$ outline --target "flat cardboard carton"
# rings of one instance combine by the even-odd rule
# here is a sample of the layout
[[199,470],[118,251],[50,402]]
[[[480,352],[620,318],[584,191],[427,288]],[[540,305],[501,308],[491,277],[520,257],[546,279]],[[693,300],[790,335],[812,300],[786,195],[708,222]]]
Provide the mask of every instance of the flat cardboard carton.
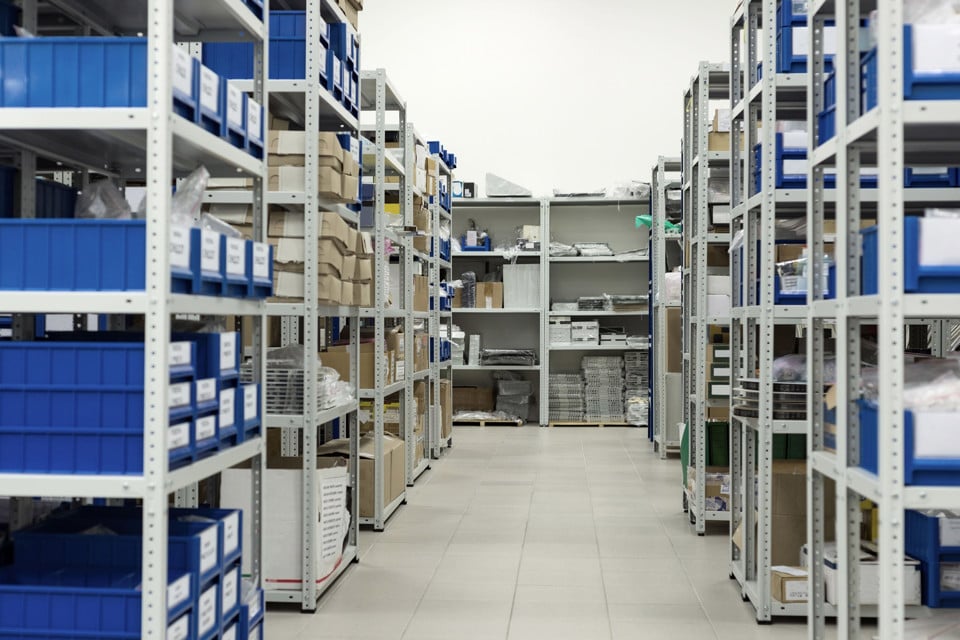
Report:
[[354,274],[354,282],[371,282],[373,277],[373,258],[357,256]]
[[353,203],[359,201],[359,177],[345,174],[340,176],[341,180],[339,195],[340,200],[346,203]]
[[493,411],[495,406],[494,399],[494,390],[491,388],[467,386],[454,386],[452,393],[452,397],[453,411],[454,415],[462,411]]
[[414,335],[414,371],[417,372],[425,370],[429,367],[429,334],[425,332],[416,332]]
[[[305,224],[302,212],[278,211],[271,211],[268,218],[268,236],[273,237],[303,238],[305,233]],[[340,245],[341,253],[350,253],[354,248],[350,243],[354,241],[350,233],[352,230],[338,214],[330,212],[319,212],[318,221],[319,237],[333,239]]]
[[[283,167],[269,167],[268,182],[270,191],[289,192],[287,191],[303,192],[305,187],[305,169],[301,167],[281,166]],[[318,190],[318,196],[339,201],[341,197],[342,188],[341,183],[341,174],[333,168],[327,167],[322,167],[317,170]]]
[[499,309],[503,308],[504,296],[503,282],[476,282],[476,308]]
[[[278,130],[280,131],[270,131],[268,139],[268,150],[269,154],[281,156],[305,156],[306,135],[304,131]],[[340,162],[344,154],[336,134],[332,132],[318,132],[318,156],[323,157],[333,158]]]
[[[350,381],[350,352],[349,345],[337,345],[328,347],[327,351],[321,353],[320,358],[322,365],[336,370],[340,375],[341,380]],[[375,389],[375,351],[373,342],[361,342],[359,359],[360,383],[361,389]],[[390,384],[392,380],[388,379],[385,384]],[[387,368],[392,372],[392,367]]]
[[429,311],[429,293],[428,281],[427,276],[413,275],[414,285],[414,311]]
[[[303,273],[305,254],[304,240],[295,238],[280,238],[276,244],[275,255],[275,263],[279,270]],[[336,241],[326,238],[319,238],[317,245],[317,263],[330,266],[338,277],[342,277],[345,258],[341,253]]]
[[357,304],[362,307],[373,307],[373,284],[370,282],[365,282],[363,283],[355,283],[355,287],[358,287],[360,292],[359,298]]
[[[389,434],[383,434],[383,468],[384,474],[381,480],[384,498],[384,506],[394,501],[405,490],[405,448],[403,440]],[[359,497],[361,517],[375,517],[375,457],[376,438],[372,433],[361,435],[358,452],[359,458]],[[337,439],[318,448],[318,456],[348,457],[350,449],[349,439]]]
[[[274,294],[275,298],[281,300],[304,300],[304,275],[299,273],[275,271],[274,278],[275,289]],[[324,302],[335,304],[339,304],[341,286],[341,282],[337,276],[328,274],[318,274],[318,300]]]
[[781,603],[803,603],[809,600],[809,577],[806,570],[798,567],[774,566],[771,570],[771,597]]

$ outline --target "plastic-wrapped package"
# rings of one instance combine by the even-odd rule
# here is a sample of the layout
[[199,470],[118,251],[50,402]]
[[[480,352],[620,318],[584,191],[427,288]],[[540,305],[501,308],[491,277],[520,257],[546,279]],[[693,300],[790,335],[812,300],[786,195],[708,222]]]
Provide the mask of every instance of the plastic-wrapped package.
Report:
[[199,224],[204,195],[210,175],[205,166],[200,166],[178,185],[178,187],[171,200],[171,218],[174,223],[193,227]]
[[731,254],[737,251],[743,246],[744,240],[744,232],[742,228],[736,232],[731,240],[730,247],[728,251]]
[[513,396],[529,396],[533,394],[532,383],[528,380],[519,380],[501,379],[497,381],[497,391],[498,395]]
[[644,200],[649,199],[651,192],[651,186],[649,183],[637,180],[615,183],[614,187],[607,190],[608,197],[612,199],[637,199]]
[[476,305],[476,285],[477,281],[476,274],[472,272],[464,272],[461,276],[462,289],[461,302],[463,308],[474,308]]
[[529,414],[529,397],[509,396],[499,396],[496,402],[496,412],[506,415],[516,419],[526,421]]
[[574,247],[578,251],[579,255],[587,257],[604,257],[613,256],[614,254],[607,243],[601,243],[589,242],[587,243],[574,243]]
[[[960,412],[960,358],[928,358],[919,361],[905,364],[903,396],[904,407],[913,410],[932,410],[948,412]],[[861,374],[861,382],[864,399],[878,402],[877,392],[879,372],[877,368],[864,368]]]
[[[807,382],[807,358],[805,354],[789,354],[777,358],[773,361],[772,374],[774,382]],[[824,358],[824,382],[828,384],[835,382],[836,378],[836,358],[827,354]]]
[[679,305],[682,300],[682,275],[679,271],[664,273],[664,285],[663,300],[664,304],[672,305],[673,304]]
[[620,261],[627,262],[646,257],[648,254],[648,250],[644,248],[636,249],[617,252],[615,255],[616,259]]
[[503,365],[532,366],[536,365],[536,351],[532,349],[482,349],[480,355],[481,365]]
[[79,193],[76,201],[74,214],[76,218],[111,219],[132,219],[131,207],[119,189],[108,178],[91,183]]
[[905,24],[939,24],[960,22],[960,3],[956,0],[905,0],[903,4],[903,15]]
[[201,217],[200,224],[201,228],[208,229],[229,237],[236,238],[243,238],[243,234],[230,224],[208,213],[203,213]]
[[553,188],[553,196],[558,198],[569,197],[591,197],[602,198],[606,196],[606,189],[602,188],[586,189],[565,189]]
[[573,246],[559,242],[554,241],[550,243],[550,255],[556,257],[573,257],[578,255],[577,251]]
[[486,195],[489,197],[528,197],[532,196],[532,191],[509,181],[497,175],[488,172],[486,175]]
[[459,411],[453,415],[453,420],[466,422],[471,421],[514,421],[519,418],[502,412],[468,411]]

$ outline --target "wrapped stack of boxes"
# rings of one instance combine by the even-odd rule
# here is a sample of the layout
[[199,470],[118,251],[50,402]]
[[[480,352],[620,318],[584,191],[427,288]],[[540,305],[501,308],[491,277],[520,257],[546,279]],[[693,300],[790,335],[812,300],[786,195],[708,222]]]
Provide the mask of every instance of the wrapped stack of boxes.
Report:
[[[318,138],[317,179],[319,196],[332,202],[355,203],[359,199],[360,169],[360,142],[350,136],[320,131]],[[288,125],[284,120],[273,119],[268,140],[269,158],[269,187],[270,191],[293,192],[303,192],[305,183],[305,132],[285,130]]]
[[530,401],[533,391],[532,383],[528,380],[502,379],[498,381],[497,389],[496,410],[516,418],[526,421],[529,415],[530,407]]
[[[707,370],[707,397],[711,400],[724,400],[730,398],[730,375],[731,371],[730,354],[730,346],[728,342],[712,342],[707,348],[706,366]],[[707,408],[707,419],[720,420],[729,420],[729,406]],[[717,333],[712,337],[722,340],[723,334]]]
[[585,421],[590,422],[624,422],[624,404],[623,395],[624,383],[623,358],[618,356],[584,356],[582,360],[582,370],[585,383]]
[[648,422],[648,351],[626,351],[624,355],[624,372],[625,390],[624,394],[625,412],[628,422],[635,425],[642,425]]
[[600,345],[600,334],[599,321],[593,320],[588,321],[577,321],[571,322],[571,343],[578,345]]
[[567,421],[582,422],[584,418],[584,385],[583,378],[578,374],[550,374],[548,391],[549,395],[549,420],[554,421]]

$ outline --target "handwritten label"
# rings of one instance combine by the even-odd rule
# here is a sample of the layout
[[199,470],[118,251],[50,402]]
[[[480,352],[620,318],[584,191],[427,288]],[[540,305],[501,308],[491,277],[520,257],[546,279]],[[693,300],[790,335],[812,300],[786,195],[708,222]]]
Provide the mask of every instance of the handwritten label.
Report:
[[189,53],[175,44],[173,47],[173,87],[175,91],[187,97],[192,96],[193,78],[193,60]]
[[238,593],[239,567],[224,575],[222,589],[222,611],[227,612],[235,608],[238,604],[239,592]]
[[200,99],[202,108],[214,113],[218,113],[219,109],[219,104],[220,78],[215,72],[205,66],[200,65],[200,81],[201,92]]
[[191,342],[172,342],[169,346],[169,365],[172,367],[183,366],[187,366],[191,364]]
[[206,590],[200,598],[198,605],[198,631],[201,636],[213,628],[216,622],[217,586],[215,585]]
[[260,104],[254,100],[248,97],[247,102],[247,135],[257,142],[262,142],[262,108]]
[[246,246],[246,241],[238,238],[226,238],[226,270],[228,275],[246,276],[246,267],[245,260],[246,254],[245,250]]
[[198,442],[216,437],[216,416],[207,416],[196,420],[196,439]]
[[190,580],[191,575],[187,574],[170,584],[168,586],[167,603],[168,609],[172,609],[189,599],[191,595]]
[[190,423],[182,423],[169,427],[168,432],[168,449],[173,450],[190,445],[189,444],[190,430]]
[[212,401],[216,399],[217,391],[217,384],[216,379],[211,378],[196,381],[196,399],[198,403]]
[[235,389],[230,388],[221,390],[220,399],[220,424],[221,428],[230,427],[234,425],[235,417]]
[[236,640],[237,635],[237,625],[233,625],[222,633],[221,640]]
[[234,85],[228,82],[227,87],[227,116],[229,124],[241,129],[244,127],[243,110],[243,93]]
[[270,245],[266,243],[255,242],[253,248],[253,277],[261,279],[269,279],[270,253]]
[[257,419],[258,391],[258,385],[254,384],[244,386],[243,409],[243,419],[245,423]]
[[167,640],[185,640],[188,638],[189,630],[189,614],[186,614],[170,625],[167,630],[166,637]]
[[168,407],[175,408],[190,405],[190,401],[191,383],[188,382],[169,385],[169,390]]
[[235,512],[223,519],[224,535],[224,547],[223,552],[225,556],[229,555],[236,551],[239,547],[240,523],[240,516],[239,512]]
[[221,234],[215,232],[204,228],[201,232],[201,270],[209,272],[220,272],[220,242]]
[[189,269],[190,265],[190,229],[179,225],[173,225],[170,229],[170,259],[171,267],[183,269]]
[[235,332],[220,334],[220,371],[231,371],[237,368],[237,340],[238,334]]
[[200,543],[200,557],[199,557],[201,573],[204,573],[216,567],[219,556],[218,533],[218,525],[213,525],[206,529],[199,535]]

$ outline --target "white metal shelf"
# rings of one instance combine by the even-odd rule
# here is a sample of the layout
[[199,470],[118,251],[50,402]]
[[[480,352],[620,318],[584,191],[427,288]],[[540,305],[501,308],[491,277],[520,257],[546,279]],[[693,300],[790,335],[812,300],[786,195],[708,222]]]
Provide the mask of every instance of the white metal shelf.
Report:
[[551,344],[548,348],[552,351],[645,351],[650,348],[646,346],[640,347],[632,347],[624,345],[588,345],[566,344]]
[[453,371],[493,371],[502,370],[525,371],[539,371],[542,367],[538,365],[529,366],[517,365],[452,365]]
[[646,316],[650,314],[647,309],[642,311],[550,311],[549,314],[552,317],[627,317]]
[[608,256],[553,256],[549,258],[551,263],[619,263],[623,264],[640,263],[649,262],[648,256],[632,256],[628,257]]
[[[357,410],[359,403],[355,400],[346,404],[318,411],[315,418],[317,425],[322,425],[343,418]],[[269,428],[290,428],[299,429],[303,428],[304,424],[302,415],[287,414],[267,414],[265,418],[265,426]]]
[[506,314],[510,315],[521,314],[540,314],[540,309],[520,309],[488,308],[455,308],[451,311],[455,314]]
[[[292,80],[270,79],[267,84],[270,97],[270,110],[296,122],[302,122],[306,113],[308,82],[304,80]],[[327,130],[343,129],[345,131],[357,131],[358,120],[325,88],[318,85],[315,93],[316,101],[310,100],[316,110],[317,124]],[[252,91],[252,81],[242,80],[233,80],[241,91],[248,92]]]
[[454,251],[452,254],[453,258],[468,259],[492,259],[535,258],[539,260],[541,256],[541,252],[537,251],[522,251],[518,252],[498,250],[490,251]]

